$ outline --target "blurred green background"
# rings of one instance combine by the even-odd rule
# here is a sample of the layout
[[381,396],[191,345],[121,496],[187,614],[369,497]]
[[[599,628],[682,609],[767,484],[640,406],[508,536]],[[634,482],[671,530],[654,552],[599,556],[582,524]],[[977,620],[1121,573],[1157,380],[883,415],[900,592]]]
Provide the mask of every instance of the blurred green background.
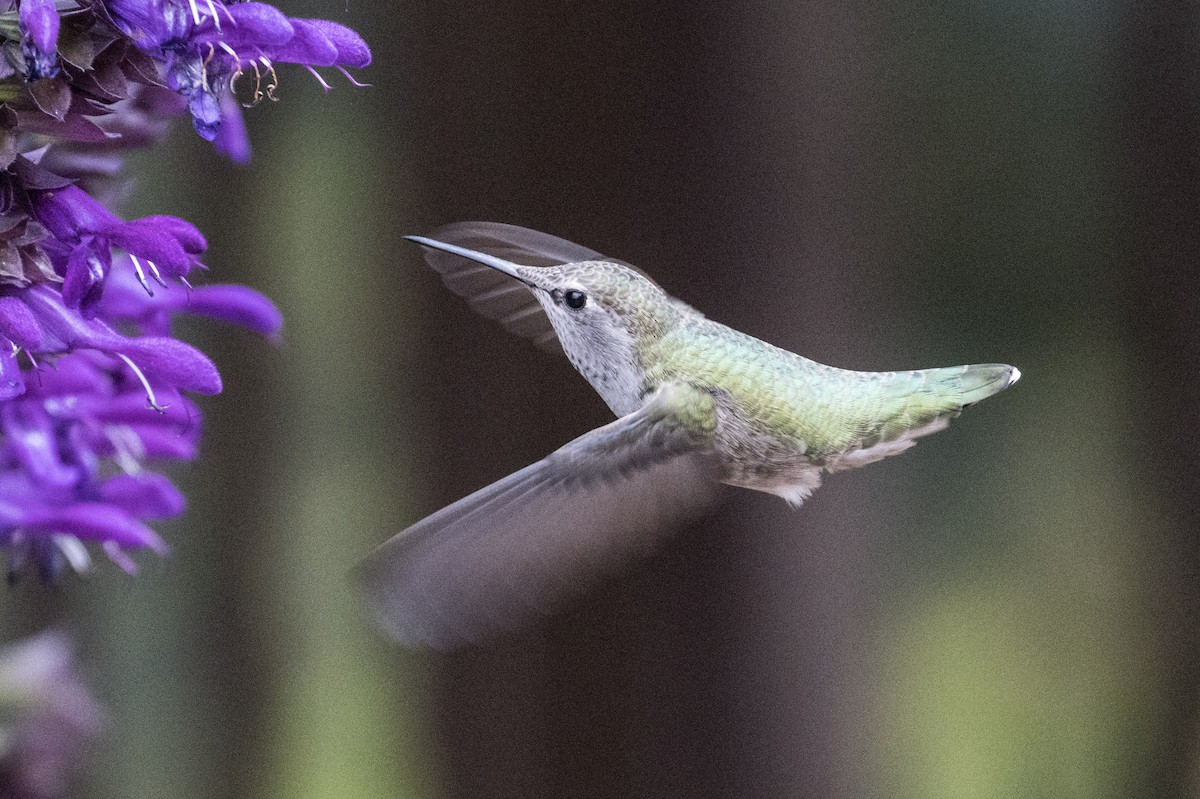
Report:
[[[133,214],[177,213],[209,235],[211,280],[245,282],[272,295],[287,318],[282,347],[205,325],[187,332],[221,366],[226,393],[207,401],[204,458],[175,473],[192,501],[186,518],[161,527],[174,552],[132,580],[108,565],[51,593],[26,581],[4,596],[6,639],[54,622],[77,635],[83,667],[111,716],[76,795],[99,797],[985,797],[1200,797],[1197,702],[1200,685],[1200,467],[1194,422],[1200,399],[1200,330],[1195,273],[1200,249],[1200,11],[1194,3],[784,2],[296,2],[279,3],[288,15],[326,17],[360,30],[376,55],[357,90],[332,73],[327,95],[300,67],[285,70],[280,103],[248,112],[256,156],[249,168],[227,165],[181,123],[167,145],[139,159]],[[902,457],[833,478],[797,513],[770,496],[750,495],[528,633],[452,655],[398,651],[371,631],[347,580],[348,570],[384,538],[449,501],[514,470],[606,419],[608,411],[572,369],[469,313],[400,237],[459,219],[490,219],[542,229],[637,264],[713,318],[818,360],[856,369],[899,369],[1001,360],[1019,365],[1025,380]]]

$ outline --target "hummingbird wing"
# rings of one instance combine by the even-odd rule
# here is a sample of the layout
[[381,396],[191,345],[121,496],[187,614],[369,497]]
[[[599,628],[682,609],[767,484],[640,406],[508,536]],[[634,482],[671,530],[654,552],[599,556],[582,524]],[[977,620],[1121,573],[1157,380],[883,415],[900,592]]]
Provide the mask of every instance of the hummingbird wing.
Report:
[[[451,290],[467,299],[474,309],[486,317],[498,320],[510,331],[533,340],[541,348],[551,352],[563,353],[550,322],[533,294],[526,286],[497,270],[456,254],[427,247],[422,249],[426,260],[441,276]],[[654,281],[637,267],[561,238],[518,226],[491,222],[458,222],[439,227],[426,235],[430,238],[528,266],[552,266],[598,260],[621,264]]]
[[446,648],[481,639],[495,631],[520,625],[627,559],[651,549],[655,542],[711,507],[722,488],[712,477],[711,432],[716,417],[712,396],[674,382],[661,387],[641,409],[582,436],[535,463],[440,510],[385,542],[361,567],[360,576],[380,624],[398,642]]

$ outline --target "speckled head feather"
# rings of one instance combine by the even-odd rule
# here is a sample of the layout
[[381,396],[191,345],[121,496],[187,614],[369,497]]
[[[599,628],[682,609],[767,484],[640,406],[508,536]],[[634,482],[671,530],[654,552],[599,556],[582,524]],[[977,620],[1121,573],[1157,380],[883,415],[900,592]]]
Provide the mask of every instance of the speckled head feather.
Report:
[[700,316],[687,306],[674,300],[655,283],[625,264],[604,259],[567,264],[557,267],[517,267],[518,274],[527,283],[550,322],[569,359],[617,415],[624,415],[638,408],[649,386],[645,382],[645,354],[685,318]]

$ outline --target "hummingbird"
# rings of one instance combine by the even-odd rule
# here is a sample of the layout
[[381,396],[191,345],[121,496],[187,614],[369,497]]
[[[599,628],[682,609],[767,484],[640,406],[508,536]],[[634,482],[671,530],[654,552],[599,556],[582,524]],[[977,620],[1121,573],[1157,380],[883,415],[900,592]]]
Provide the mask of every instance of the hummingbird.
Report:
[[941,430],[964,409],[1015,384],[1020,370],[1001,363],[889,372],[853,371],[820,364],[711,320],[668,293],[639,268],[555,236],[500,223],[462,221],[407,239],[423,246],[427,262],[478,311],[548,350],[563,352],[618,418],[573,440],[541,460],[446,507],[390,538],[360,568],[360,578],[382,628],[400,643],[446,649],[478,641],[552,611],[558,601],[652,547],[660,539],[711,510],[726,485],[770,493],[797,507],[821,484],[822,475],[859,467],[907,450],[918,438]]

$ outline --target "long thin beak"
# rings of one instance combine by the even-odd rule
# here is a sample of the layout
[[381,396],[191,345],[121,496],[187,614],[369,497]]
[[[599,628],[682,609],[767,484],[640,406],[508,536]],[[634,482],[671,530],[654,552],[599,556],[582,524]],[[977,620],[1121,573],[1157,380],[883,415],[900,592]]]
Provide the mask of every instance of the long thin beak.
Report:
[[530,285],[528,281],[517,271],[519,265],[497,257],[455,245],[446,243],[420,236],[404,236],[404,238],[424,246],[448,252],[491,267],[524,283]]

